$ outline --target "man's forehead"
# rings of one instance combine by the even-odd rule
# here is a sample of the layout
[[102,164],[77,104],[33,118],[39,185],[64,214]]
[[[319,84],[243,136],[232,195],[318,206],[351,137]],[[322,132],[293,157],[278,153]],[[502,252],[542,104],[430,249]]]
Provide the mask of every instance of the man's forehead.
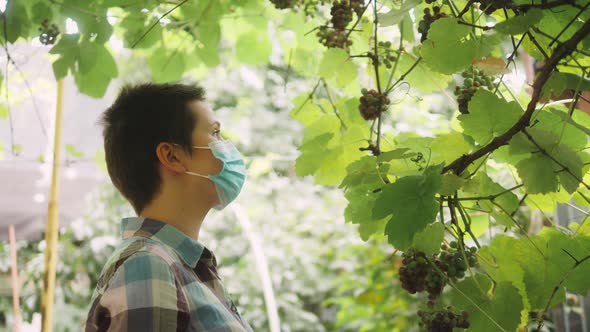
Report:
[[215,116],[214,112],[211,109],[205,102],[201,101],[197,101],[192,103],[191,102],[193,112],[196,114],[198,121],[203,125],[210,127],[210,126],[219,125],[219,122]]

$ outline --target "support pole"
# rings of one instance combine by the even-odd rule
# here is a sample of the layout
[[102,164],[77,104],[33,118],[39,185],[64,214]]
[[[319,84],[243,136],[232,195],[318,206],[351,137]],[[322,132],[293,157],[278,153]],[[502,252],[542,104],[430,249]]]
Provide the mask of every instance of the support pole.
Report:
[[17,252],[16,243],[15,227],[11,224],[9,227],[9,241],[11,261],[11,279],[13,302],[13,308],[14,330],[15,332],[19,332],[20,326],[20,306],[19,302],[20,298],[19,292],[20,286],[18,275]]
[[52,166],[52,174],[49,201],[48,204],[48,217],[45,236],[46,245],[45,254],[45,267],[41,309],[42,321],[42,332],[51,332],[53,325],[54,294],[55,290],[56,269],[59,223],[58,216],[59,168],[62,124],[63,108],[63,79],[57,82],[57,96],[55,126]]
[[260,279],[267,310],[267,315],[269,323],[269,330],[272,332],[280,332],[280,320],[278,312],[278,308],[275,297],[267,259],[258,237],[252,226],[252,225],[244,208],[238,203],[234,203],[229,206],[241,225],[250,243],[254,258],[257,271]]

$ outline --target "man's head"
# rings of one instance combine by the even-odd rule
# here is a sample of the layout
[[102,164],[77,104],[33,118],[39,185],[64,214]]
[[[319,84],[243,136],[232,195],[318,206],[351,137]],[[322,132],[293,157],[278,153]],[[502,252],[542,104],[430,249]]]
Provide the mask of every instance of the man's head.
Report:
[[[192,149],[192,146],[207,146],[210,142],[220,139],[219,125],[205,101],[205,90],[197,85],[147,83],[133,86],[125,86],[111,107],[106,110],[103,116],[103,130],[106,161],[109,174],[114,185],[130,202],[138,215],[145,208],[161,190],[165,181],[178,187],[198,180],[185,180],[184,171],[192,171],[207,175],[219,172],[223,164],[213,157],[210,150]],[[200,182],[200,191],[214,198],[215,189],[212,183]]]

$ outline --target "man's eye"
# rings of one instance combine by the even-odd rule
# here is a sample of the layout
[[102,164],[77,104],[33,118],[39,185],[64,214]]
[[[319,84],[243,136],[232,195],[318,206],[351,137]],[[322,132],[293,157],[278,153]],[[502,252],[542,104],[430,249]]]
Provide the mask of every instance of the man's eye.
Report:
[[220,130],[216,130],[212,133],[215,135],[219,136],[220,134]]

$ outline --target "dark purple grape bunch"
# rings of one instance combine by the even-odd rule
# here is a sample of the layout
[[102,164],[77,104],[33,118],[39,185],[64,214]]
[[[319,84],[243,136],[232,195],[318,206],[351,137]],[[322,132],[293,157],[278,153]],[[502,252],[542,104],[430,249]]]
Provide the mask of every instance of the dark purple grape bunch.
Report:
[[453,329],[457,328],[464,329],[469,328],[470,324],[469,319],[469,314],[466,310],[459,312],[454,311],[452,306],[438,310],[433,309],[425,310],[419,310],[418,315],[420,318],[419,326],[429,332],[453,332]]
[[[429,7],[424,9],[424,14],[423,18],[419,21],[418,26],[418,30],[421,34],[421,42],[424,42],[427,38],[429,29],[433,22],[439,19],[445,17],[449,15],[441,11],[441,7],[437,5],[432,6],[432,13]],[[426,1],[426,3],[432,3],[436,1]]]
[[369,90],[364,87],[361,91],[362,95],[360,98],[359,110],[362,116],[366,120],[372,120],[378,118],[380,114],[388,109],[390,103],[390,99],[385,95],[381,94],[373,89]]
[[59,28],[53,23],[49,23],[48,19],[44,19],[41,24],[41,26],[37,29],[41,32],[40,33],[39,39],[42,44],[47,45],[53,45],[55,42],[57,38],[60,33]]
[[335,1],[332,6],[330,11],[331,15],[331,22],[334,29],[339,30],[345,30],[348,25],[353,19],[353,12],[352,8],[347,0]]

